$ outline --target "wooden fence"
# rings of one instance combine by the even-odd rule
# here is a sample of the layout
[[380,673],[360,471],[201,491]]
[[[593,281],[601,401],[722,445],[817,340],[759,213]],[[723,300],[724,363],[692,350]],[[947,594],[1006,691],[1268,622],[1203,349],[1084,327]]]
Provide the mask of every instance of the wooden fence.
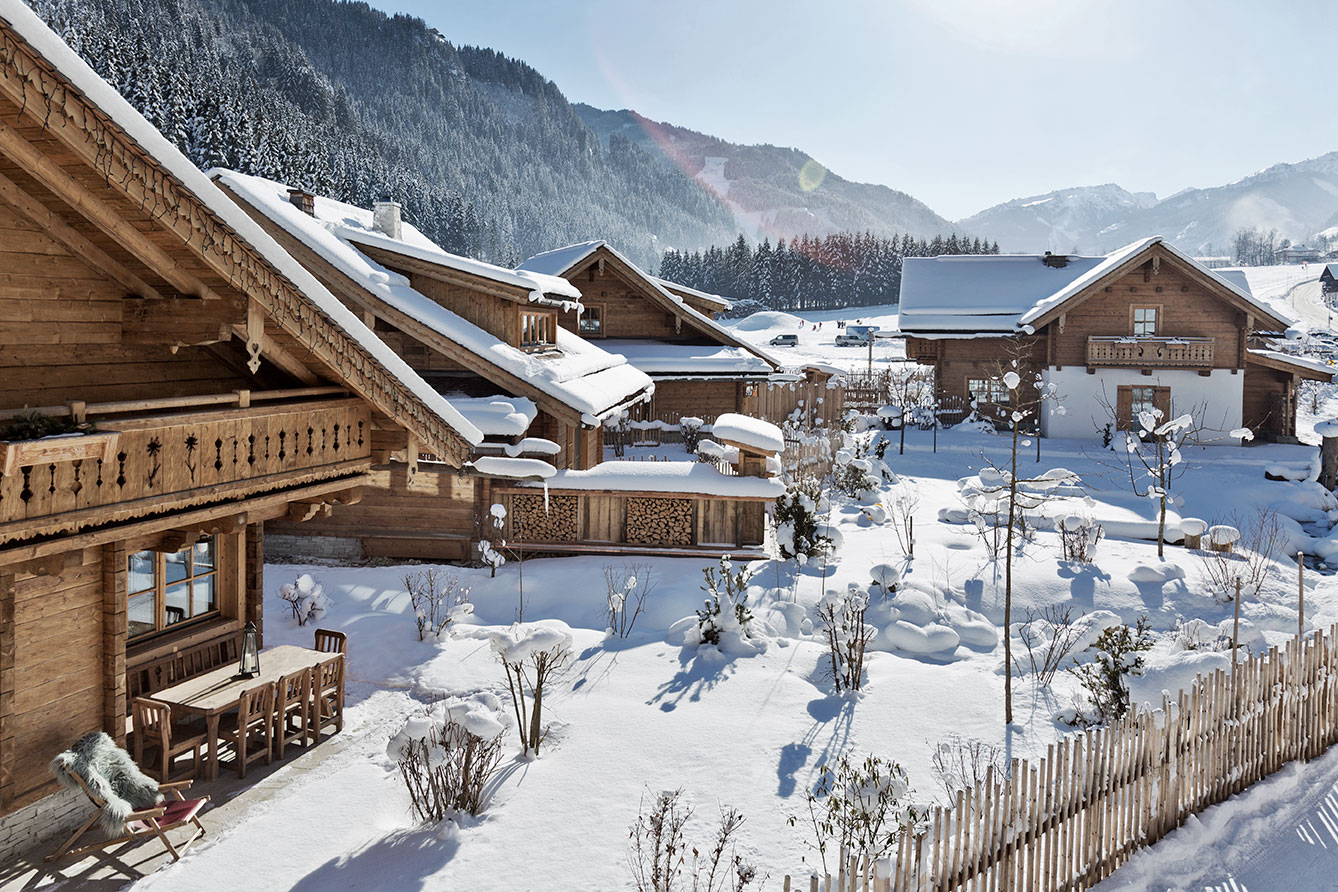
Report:
[[990,775],[978,788],[958,792],[953,808],[933,807],[924,834],[903,837],[891,863],[891,876],[874,877],[867,864],[846,863],[836,877],[784,877],[784,890],[838,892],[947,892],[970,890],[1016,890],[1020,892],[1087,889],[1108,876],[1138,849],[1156,842],[1194,814],[1239,792],[1292,761],[1313,759],[1338,738],[1338,625],[1237,663],[1233,669],[1199,676],[1191,691],[1164,700],[1161,710],[1134,711],[1112,725],[1072,735],[1050,746],[1038,765],[1015,759],[1006,777]]

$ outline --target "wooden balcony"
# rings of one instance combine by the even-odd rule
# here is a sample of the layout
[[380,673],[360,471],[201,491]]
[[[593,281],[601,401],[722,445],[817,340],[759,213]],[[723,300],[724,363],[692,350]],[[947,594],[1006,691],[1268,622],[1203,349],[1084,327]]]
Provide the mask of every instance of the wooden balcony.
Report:
[[[50,536],[211,503],[242,499],[248,496],[357,473],[370,467],[371,425],[368,404],[332,387],[250,394],[245,391],[210,396],[42,409],[49,414],[76,414],[94,423],[99,432],[115,432],[114,444],[102,458],[62,458],[59,450],[46,450],[47,460],[12,467],[0,479],[0,543]],[[71,457],[85,454],[78,450],[69,450]]]
[[1167,368],[1210,368],[1213,364],[1215,339],[1210,337],[1144,337],[1122,336],[1089,336],[1087,347],[1087,366]]

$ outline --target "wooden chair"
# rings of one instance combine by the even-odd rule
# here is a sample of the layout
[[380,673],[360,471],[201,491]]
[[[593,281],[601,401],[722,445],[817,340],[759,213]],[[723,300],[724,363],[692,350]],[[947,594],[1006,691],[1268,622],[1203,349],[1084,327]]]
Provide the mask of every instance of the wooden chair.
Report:
[[239,777],[245,779],[248,764],[263,758],[267,766],[272,761],[275,690],[275,684],[266,683],[242,692],[237,712],[223,716],[219,728],[218,735],[220,740],[232,744],[235,752],[235,764]]
[[[151,837],[160,839],[174,859],[178,860],[187,847],[205,833],[205,829],[197,817],[210,798],[186,799],[181,793],[194,782],[189,780],[154,785],[135,770],[129,755],[104,734],[99,732],[82,738],[71,750],[61,754],[52,762],[52,771],[64,785],[81,790],[95,808],[94,813],[54,852],[44,859],[50,862],[67,855],[81,855],[88,852]],[[98,750],[108,754],[102,758],[115,770],[111,778],[96,772],[85,763],[81,768],[81,755]],[[158,793],[174,793],[175,800],[162,801],[148,807],[131,807],[125,795],[140,800],[155,787]],[[101,823],[109,838],[76,848],[76,843],[97,823]],[[195,830],[189,838],[174,845],[167,832],[193,823]],[[109,797],[115,799],[117,807],[109,812]],[[134,795],[127,791],[132,787],[138,791]],[[85,771],[93,772],[87,777],[83,776]]]
[[347,654],[347,637],[345,633],[321,629],[316,629],[315,634],[315,649],[321,652]]
[[312,720],[312,742],[319,742],[321,731],[333,724],[335,732],[342,731],[345,688],[345,658],[340,654],[319,664],[315,668],[313,683]]
[[169,781],[172,762],[179,755],[190,751],[192,758],[192,776],[199,772],[202,751],[208,741],[202,725],[174,723],[171,717],[171,707],[167,704],[145,698],[136,698],[132,703],[134,734],[134,761],[152,774],[145,762],[145,751],[157,753],[157,779],[163,782]]
[[293,742],[308,745],[315,742],[312,716],[315,702],[312,695],[313,669],[307,668],[281,677],[277,682],[273,720],[274,748],[276,757],[282,759],[288,745]]

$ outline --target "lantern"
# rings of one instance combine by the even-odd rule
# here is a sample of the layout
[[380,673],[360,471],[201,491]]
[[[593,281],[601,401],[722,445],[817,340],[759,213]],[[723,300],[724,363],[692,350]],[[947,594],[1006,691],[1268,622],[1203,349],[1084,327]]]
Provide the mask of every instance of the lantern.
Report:
[[243,632],[240,650],[238,678],[253,678],[259,675],[260,671],[258,645],[258,630],[253,622],[248,621]]

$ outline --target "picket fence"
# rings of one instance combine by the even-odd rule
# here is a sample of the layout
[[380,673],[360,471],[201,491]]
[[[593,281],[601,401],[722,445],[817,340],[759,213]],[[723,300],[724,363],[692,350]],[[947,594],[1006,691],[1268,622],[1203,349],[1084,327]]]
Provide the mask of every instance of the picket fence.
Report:
[[1116,723],[1070,736],[1050,746],[1038,765],[1015,759],[1006,777],[990,775],[977,788],[958,792],[953,808],[933,807],[924,834],[903,836],[887,875],[876,876],[868,863],[844,862],[835,877],[784,876],[783,892],[953,892],[969,890],[1016,890],[1020,892],[1087,889],[1108,876],[1140,848],[1152,844],[1182,824],[1188,816],[1224,800],[1293,761],[1314,759],[1338,738],[1338,625],[1234,664],[1233,668],[1199,676],[1191,690],[1164,700],[1161,709],[1133,711]]

